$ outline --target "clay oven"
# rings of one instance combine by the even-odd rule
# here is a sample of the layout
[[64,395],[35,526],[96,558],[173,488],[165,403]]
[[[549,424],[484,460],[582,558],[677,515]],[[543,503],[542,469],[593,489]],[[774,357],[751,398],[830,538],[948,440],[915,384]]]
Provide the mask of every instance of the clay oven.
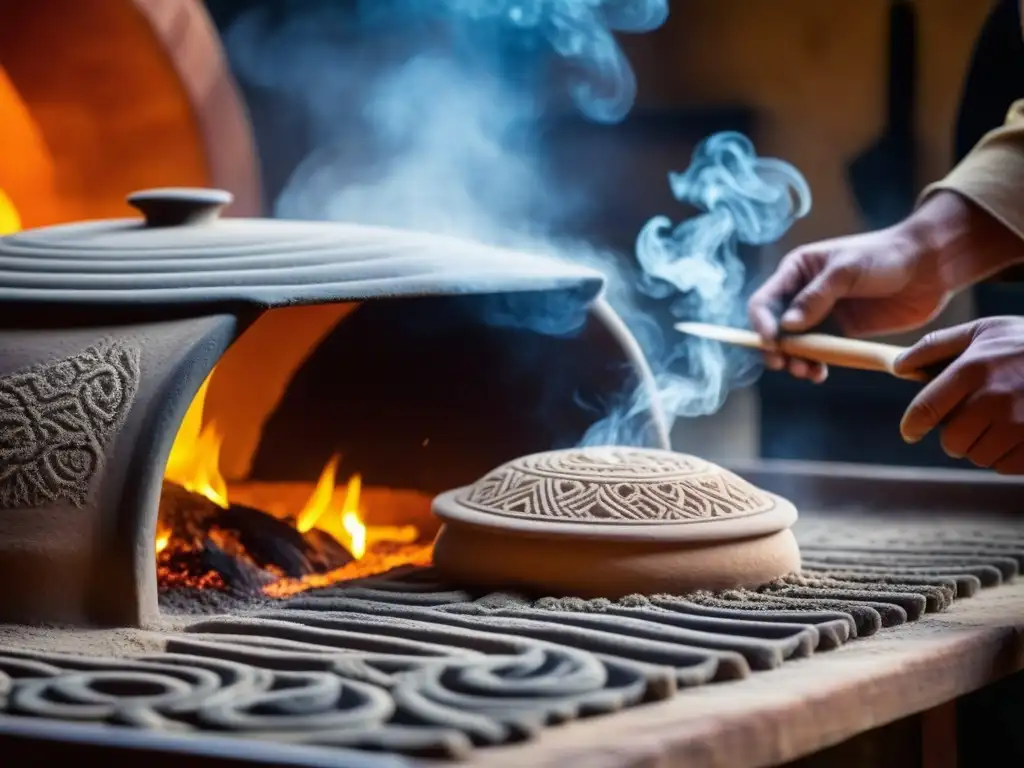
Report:
[[[416,475],[432,465],[444,482],[472,480],[480,463],[552,447],[553,434],[527,427],[505,440],[493,424],[476,425],[484,416],[472,402],[488,402],[491,413],[568,413],[579,392],[599,403],[650,381],[650,374],[634,341],[601,298],[602,275],[557,260],[411,232],[324,223],[219,218],[231,195],[217,190],[159,189],[130,196],[141,217],[24,230],[0,241],[0,446],[5,460],[0,477],[0,577],[27,586],[2,600],[0,619],[139,624],[156,613],[155,550],[165,547],[178,522],[209,516],[187,501],[169,528],[156,527],[163,477],[198,501],[230,507],[216,483],[252,478],[253,455],[272,436],[276,456],[303,455],[311,481],[326,461],[332,476],[339,461],[390,480],[388,487],[432,490]],[[403,363],[397,388],[395,366],[343,355],[351,379],[368,379],[377,396],[351,399],[341,380],[327,391],[358,424],[358,412],[435,413],[434,402],[416,405],[429,377],[457,383],[437,439],[443,451],[440,463],[414,462],[385,421],[368,427],[379,435],[372,456],[335,451],[336,459],[304,449],[324,436],[354,436],[326,412],[318,426],[307,421],[290,444],[267,426],[310,351],[330,344],[351,327],[374,344],[372,358]],[[307,533],[329,504],[334,482],[318,485],[302,509],[285,509],[289,532]],[[538,402],[552,390],[521,386],[518,399],[487,390],[495,374],[543,383],[557,368],[565,381],[552,402]],[[495,354],[495,339],[476,337],[474,328],[513,332],[497,346],[552,338],[556,347],[532,346],[533,366],[523,370],[521,356]],[[321,530],[356,555],[342,508]],[[576,440],[599,413],[580,408],[560,439]],[[664,444],[664,427],[655,414],[643,414],[650,443]],[[439,334],[445,342],[430,368],[416,350],[429,349]],[[214,441],[216,462],[204,480],[204,443]],[[547,325],[555,318],[573,332],[554,333]],[[223,555],[239,542],[216,542]],[[486,444],[473,439],[478,433],[495,435]],[[418,448],[427,456],[428,434]]]
[[[256,222],[254,231],[217,218],[260,214],[259,172],[247,116],[209,18],[199,1],[122,0],[95,5],[59,0],[45,6],[4,1],[0,45],[0,142],[7,150],[0,162],[0,234],[19,233],[0,247],[3,345],[3,522],[0,575],[20,579],[32,573],[31,587],[0,600],[0,620],[137,624],[156,611],[155,550],[165,585],[193,588],[224,581],[214,571],[257,561],[256,576],[279,576],[279,590],[302,590],[332,566],[362,556],[380,538],[394,546],[356,574],[424,559],[439,522],[429,513],[430,498],[518,455],[570,445],[647,372],[639,351],[611,309],[599,297],[600,277],[582,270],[516,254],[505,264],[468,246],[388,232],[351,238],[352,231]],[[138,195],[128,205],[125,191],[172,185],[195,190]],[[120,222],[41,230],[55,224],[111,218]],[[663,430],[655,423],[648,438],[664,445]],[[258,588],[249,572],[234,574]],[[38,56],[42,40],[52,56]]]

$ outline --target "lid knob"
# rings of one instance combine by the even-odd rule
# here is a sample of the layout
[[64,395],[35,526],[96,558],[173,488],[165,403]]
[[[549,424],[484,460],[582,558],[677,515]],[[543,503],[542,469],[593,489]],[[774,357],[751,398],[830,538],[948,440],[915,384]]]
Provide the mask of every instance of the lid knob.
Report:
[[159,188],[134,192],[127,197],[127,202],[142,213],[148,227],[167,227],[202,224],[216,220],[222,209],[233,201],[233,194],[223,190],[199,188]]

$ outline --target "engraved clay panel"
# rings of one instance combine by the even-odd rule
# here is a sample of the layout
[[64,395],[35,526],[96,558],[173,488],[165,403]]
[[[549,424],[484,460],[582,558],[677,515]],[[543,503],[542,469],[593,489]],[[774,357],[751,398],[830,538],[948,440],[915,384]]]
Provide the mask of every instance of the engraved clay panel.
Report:
[[730,472],[695,457],[674,452],[620,447],[558,451],[523,457],[498,468],[461,492],[457,501],[468,508],[494,515],[555,522],[574,522],[590,524],[676,524],[718,518],[737,518],[765,512],[776,506],[773,498]]
[[89,348],[80,354],[0,378],[0,510],[37,508],[64,500],[82,508],[87,504],[95,478],[103,468],[111,439],[122,426],[136,395],[140,379],[140,351],[136,348],[117,343],[105,346]]

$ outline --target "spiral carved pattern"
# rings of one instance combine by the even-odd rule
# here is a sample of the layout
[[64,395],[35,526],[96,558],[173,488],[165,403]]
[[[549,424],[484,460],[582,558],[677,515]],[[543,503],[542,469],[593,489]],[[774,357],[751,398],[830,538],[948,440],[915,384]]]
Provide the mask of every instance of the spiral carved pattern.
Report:
[[212,732],[259,741],[446,758],[464,757],[474,749],[531,738],[546,726],[587,716],[606,715],[641,702],[671,697],[678,689],[746,677],[947,608],[954,599],[1013,580],[1024,563],[1024,524],[929,518],[895,527],[885,516],[862,512],[855,516],[832,515],[822,523],[807,517],[795,527],[807,564],[803,573],[748,591],[629,598],[619,601],[546,598],[535,602],[510,594],[472,595],[441,583],[429,568],[345,583],[230,615],[189,619],[186,628],[165,633],[165,652],[119,658],[100,658],[0,647],[0,717],[28,717],[130,726],[173,733]]
[[103,467],[109,443],[123,424],[136,395],[140,378],[140,351],[123,343],[90,348],[80,354],[39,367],[0,378],[0,509],[8,510],[40,507],[64,500],[81,507],[87,503],[93,480]]
[[640,450],[617,447],[604,447],[578,450],[551,452],[524,457],[499,467],[459,494],[458,501],[468,508],[498,516],[593,524],[674,524],[726,517],[742,517],[769,511],[775,504],[771,497],[735,475],[695,457],[667,451]]

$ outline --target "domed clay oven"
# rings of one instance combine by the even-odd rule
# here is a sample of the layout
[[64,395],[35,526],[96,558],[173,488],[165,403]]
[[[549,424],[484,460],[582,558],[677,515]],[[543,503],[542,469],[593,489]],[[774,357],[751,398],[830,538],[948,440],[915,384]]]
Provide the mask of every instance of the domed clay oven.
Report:
[[[482,462],[573,443],[603,411],[575,408],[579,398],[608,406],[612,397],[651,384],[651,375],[635,342],[601,296],[602,275],[561,261],[421,233],[318,222],[219,218],[232,196],[217,190],[161,188],[128,198],[144,216],[26,230],[0,239],[0,456],[0,581],[20,586],[0,594],[0,621],[140,624],[156,613],[155,537],[162,478],[179,426],[203,393],[207,414],[225,427],[222,465],[232,478],[251,476],[270,449],[281,463],[301,456],[312,479],[332,452],[399,489],[405,477],[419,490],[470,482]],[[302,398],[307,357],[320,355],[342,367],[317,398]],[[315,404],[294,433],[275,425],[290,394]],[[642,414],[642,443],[665,446],[665,423],[655,412]],[[421,432],[400,431],[418,415],[434,419],[434,434],[403,444]],[[431,357],[438,336],[461,358]],[[445,401],[421,398],[422,392],[447,395]],[[554,422],[556,432],[533,429]],[[496,345],[491,333],[510,335]],[[373,450],[355,451],[364,440]],[[548,386],[557,371],[559,387]]]
[[790,529],[798,515],[789,501],[757,488],[732,473],[696,457],[664,450],[607,447],[578,450],[556,451],[518,458],[496,469],[472,485],[441,494],[433,506],[444,522],[434,551],[435,568],[457,583],[487,588],[523,588],[542,595],[618,598],[631,594],[685,594],[698,591],[756,587],[800,569],[799,549]]

